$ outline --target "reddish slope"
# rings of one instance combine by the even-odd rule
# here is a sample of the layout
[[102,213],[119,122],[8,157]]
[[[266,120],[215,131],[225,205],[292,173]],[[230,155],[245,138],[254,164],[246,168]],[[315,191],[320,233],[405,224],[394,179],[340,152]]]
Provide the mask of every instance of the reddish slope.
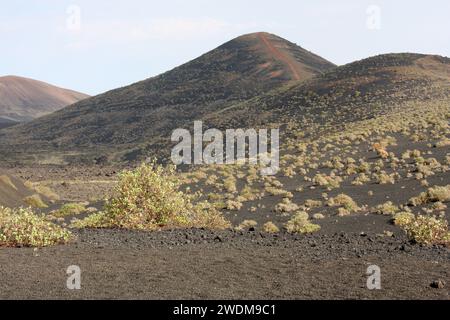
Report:
[[298,71],[298,66],[296,69],[295,64],[296,64],[294,59],[292,59],[292,56],[287,56],[272,44],[265,33],[260,33],[259,36],[261,40],[267,47],[271,54],[277,59],[281,61],[286,64],[289,68],[292,74],[294,80],[301,80],[301,78]]

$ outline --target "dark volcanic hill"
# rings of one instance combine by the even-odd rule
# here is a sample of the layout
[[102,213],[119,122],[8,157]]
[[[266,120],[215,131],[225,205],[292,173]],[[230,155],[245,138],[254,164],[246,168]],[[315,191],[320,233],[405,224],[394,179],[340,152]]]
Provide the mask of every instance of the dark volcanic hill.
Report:
[[63,108],[64,107],[89,97],[89,96],[75,91],[64,89],[39,81],[21,77],[13,76],[0,77],[0,126],[10,123],[28,121],[53,112]]
[[[321,74],[336,66],[316,55],[311,53],[292,43],[274,35],[266,33],[255,33],[236,38],[192,61],[156,77],[85,100],[29,123],[5,130],[0,133],[0,141],[9,146],[8,151],[12,158],[20,157],[20,152],[27,156],[30,149],[47,157],[48,153],[70,151],[76,157],[78,153],[103,153],[109,156],[111,152],[126,151],[150,143],[155,146],[160,141],[164,145],[172,130],[202,118],[211,113],[217,112],[292,82],[300,82]],[[133,153],[128,157],[134,157]]]
[[221,128],[230,127],[245,127],[262,125],[269,123],[281,125],[291,123],[305,131],[318,134],[317,127],[332,129],[356,121],[368,119],[400,109],[408,103],[422,103],[425,109],[427,103],[434,101],[450,101],[450,59],[442,56],[406,53],[379,55],[336,68],[305,82],[288,85],[240,104],[235,105],[224,112],[211,113],[203,120],[209,125]]

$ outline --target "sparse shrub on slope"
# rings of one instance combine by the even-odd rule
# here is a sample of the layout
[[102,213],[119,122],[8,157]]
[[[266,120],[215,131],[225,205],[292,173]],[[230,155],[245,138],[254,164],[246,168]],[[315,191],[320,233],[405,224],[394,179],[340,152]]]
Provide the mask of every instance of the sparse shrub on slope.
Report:
[[279,229],[273,222],[269,221],[263,225],[263,231],[267,233],[278,233],[280,231]]
[[411,205],[416,206],[422,205],[433,202],[446,202],[450,201],[450,185],[446,185],[448,186],[437,186],[429,188],[426,192],[423,192],[418,196],[410,199],[409,202]]
[[44,216],[39,216],[34,214],[31,209],[12,209],[0,207],[0,246],[15,247],[19,246],[32,247],[42,247],[59,244],[67,243],[72,237],[71,233],[67,230],[53,223],[46,220]]
[[300,211],[294,215],[292,219],[287,222],[285,226],[288,232],[293,233],[300,233],[302,234],[313,233],[320,230],[320,226],[316,224],[314,224],[309,221],[309,214],[303,211]]
[[119,181],[114,191],[115,196],[107,202],[103,212],[96,213],[83,220],[74,222],[74,227],[113,228],[121,228],[143,230],[155,230],[161,228],[181,228],[202,227],[216,229],[223,229],[231,226],[214,207],[206,202],[192,204],[193,197],[179,190],[181,182],[173,166],[165,167],[153,163],[151,164],[143,164],[134,170],[122,172],[119,177]]
[[340,194],[335,197],[330,199],[329,199],[327,204],[332,207],[341,207],[339,211],[341,216],[343,215],[347,215],[351,213],[359,211],[360,209],[356,202],[349,196],[344,194]]

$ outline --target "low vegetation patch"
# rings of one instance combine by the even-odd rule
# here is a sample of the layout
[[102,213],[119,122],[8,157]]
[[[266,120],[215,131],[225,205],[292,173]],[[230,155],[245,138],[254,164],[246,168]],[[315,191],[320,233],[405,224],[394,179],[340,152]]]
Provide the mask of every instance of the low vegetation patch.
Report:
[[59,244],[63,244],[69,242],[72,237],[71,232],[53,223],[46,220],[45,217],[34,214],[30,208],[26,209],[12,209],[0,207],[0,246],[15,247],[44,247]]
[[200,228],[221,229],[228,228],[230,224],[215,207],[206,202],[193,203],[194,197],[179,190],[182,183],[173,166],[164,167],[155,163],[144,164],[133,170],[122,172],[119,177],[119,181],[114,191],[115,196],[108,200],[102,212],[95,213],[83,220],[74,221],[73,226],[78,227],[105,228],[121,228],[143,230],[155,230],[163,228]]
[[446,185],[448,186],[437,186],[429,188],[427,191],[422,193],[418,196],[410,199],[409,202],[411,205],[416,206],[423,205],[429,203],[438,202],[446,202],[450,201],[450,185]]
[[409,237],[416,242],[420,244],[431,245],[435,244],[442,245],[450,245],[450,234],[447,220],[443,219],[439,219],[434,217],[421,215],[415,216],[410,213],[403,213],[395,218],[395,224],[399,226],[406,231]]
[[302,234],[313,233],[320,230],[320,226],[316,224],[314,224],[309,221],[309,214],[303,211],[300,211],[295,214],[292,219],[287,222],[285,226],[288,232],[293,233],[300,233]]
[[81,203],[67,203],[69,204],[64,204],[60,209],[52,213],[53,216],[58,217],[63,217],[75,215],[79,215],[87,210],[85,205]]
[[234,229],[240,231],[247,230],[253,228],[254,228],[259,224],[255,221],[253,220],[245,220]]
[[344,216],[360,210],[359,206],[357,204],[350,196],[343,194],[339,194],[339,195],[333,198],[329,199],[327,204],[332,207],[340,207],[338,212],[340,216]]
[[280,231],[278,227],[272,222],[269,221],[263,225],[263,231],[267,233],[278,233]]

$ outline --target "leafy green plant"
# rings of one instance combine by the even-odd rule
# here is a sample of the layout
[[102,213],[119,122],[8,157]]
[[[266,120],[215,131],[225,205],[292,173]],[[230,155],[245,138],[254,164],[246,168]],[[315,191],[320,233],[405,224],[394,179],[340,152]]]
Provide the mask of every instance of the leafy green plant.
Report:
[[15,247],[21,246],[30,247],[44,247],[59,244],[63,244],[69,242],[72,238],[72,234],[67,230],[53,223],[46,220],[44,216],[39,216],[33,213],[30,208],[9,209],[9,208],[0,207],[0,246]]
[[409,237],[415,241],[420,244],[430,245],[437,244],[446,245],[450,244],[450,233],[448,227],[448,222],[444,219],[439,219],[431,216],[427,216],[421,215],[416,216],[404,215],[401,220],[396,219],[397,221],[397,225],[400,225],[407,233]]
[[145,163],[133,170],[125,171],[120,174],[118,183],[114,191],[115,196],[108,200],[103,211],[94,214],[82,220],[75,221],[73,226],[78,227],[107,228],[120,228],[144,230],[156,230],[162,228],[181,228],[202,227],[214,229],[224,229],[230,226],[229,222],[210,204],[206,202],[193,203],[193,196],[180,191],[181,181],[175,171],[175,166],[165,167],[154,162],[150,164]]

